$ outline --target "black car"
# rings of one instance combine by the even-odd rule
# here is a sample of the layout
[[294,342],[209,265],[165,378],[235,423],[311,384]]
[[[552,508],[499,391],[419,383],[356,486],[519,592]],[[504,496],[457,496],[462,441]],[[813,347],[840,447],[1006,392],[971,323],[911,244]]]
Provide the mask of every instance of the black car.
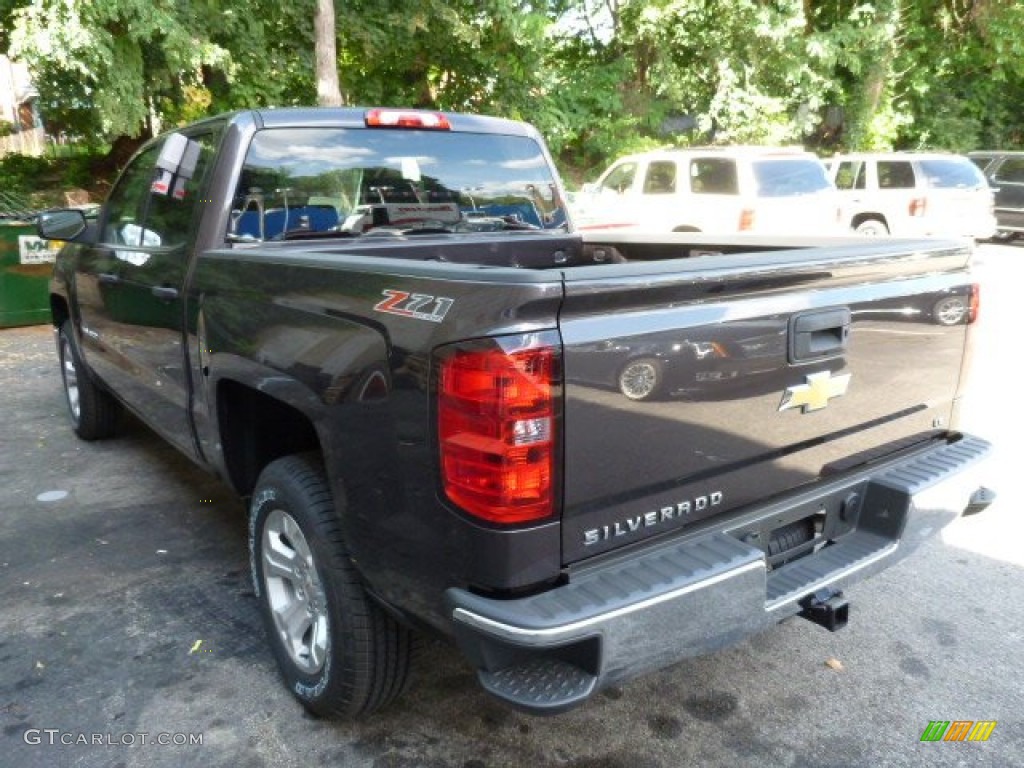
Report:
[[995,211],[997,219],[998,231],[997,237],[1004,239],[1012,239],[1024,232],[1024,151],[1005,151],[985,150],[968,153],[968,157],[982,170],[995,192]]

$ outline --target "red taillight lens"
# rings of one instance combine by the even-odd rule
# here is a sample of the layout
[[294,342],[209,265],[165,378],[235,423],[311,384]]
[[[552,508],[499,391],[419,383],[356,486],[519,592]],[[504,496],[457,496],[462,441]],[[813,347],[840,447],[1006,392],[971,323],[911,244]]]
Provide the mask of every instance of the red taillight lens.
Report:
[[919,197],[911,200],[909,204],[909,215],[912,217],[921,217],[925,215],[927,207],[927,198],[923,197]]
[[755,211],[752,209],[743,209],[740,214],[738,229],[740,232],[753,230],[755,222]]
[[364,118],[365,124],[369,127],[413,128],[437,130],[450,130],[451,126],[446,116],[440,113],[424,112],[408,110],[380,109],[371,109],[366,112]]
[[967,323],[974,323],[978,318],[980,310],[980,285],[976,283],[971,285],[969,297],[968,312]]
[[499,523],[519,523],[544,519],[554,513],[557,411],[560,363],[556,346],[535,344],[536,337],[490,340],[445,348],[438,356],[437,404],[441,478],[445,496],[465,511],[484,520]]

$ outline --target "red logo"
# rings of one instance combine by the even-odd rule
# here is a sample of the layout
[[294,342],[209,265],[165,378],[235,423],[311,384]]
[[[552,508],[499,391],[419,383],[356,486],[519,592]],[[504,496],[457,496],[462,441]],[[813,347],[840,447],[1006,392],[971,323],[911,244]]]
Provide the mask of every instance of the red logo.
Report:
[[455,301],[450,298],[408,292],[385,288],[382,292],[386,298],[375,305],[374,310],[405,317],[439,323],[443,320]]

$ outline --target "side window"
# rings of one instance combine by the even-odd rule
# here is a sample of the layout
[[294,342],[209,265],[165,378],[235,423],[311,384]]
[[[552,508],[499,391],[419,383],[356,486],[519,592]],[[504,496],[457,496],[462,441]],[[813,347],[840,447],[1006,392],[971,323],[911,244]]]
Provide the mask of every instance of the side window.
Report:
[[637,164],[630,162],[617,166],[610,172],[601,185],[602,191],[609,190],[621,193],[631,189],[633,184],[637,169]]
[[151,245],[160,245],[160,242],[154,242],[154,233],[145,233],[144,226],[147,205],[150,197],[150,186],[154,178],[156,160],[158,156],[158,146],[153,146],[137,156],[121,175],[117,185],[112,191],[107,202],[105,225],[102,238],[105,243],[130,246]]
[[877,165],[878,185],[880,189],[912,189],[916,187],[915,176],[911,163],[906,161],[879,161]]
[[646,174],[643,189],[644,194],[673,194],[676,190],[676,165],[674,161],[654,161],[649,164]]
[[989,156],[973,155],[968,158],[982,171],[986,171],[992,163],[994,158]]
[[865,189],[865,163],[861,161],[843,161],[840,164],[836,174],[835,183],[837,188],[842,190],[859,189]]
[[191,230],[200,192],[203,188],[216,146],[217,137],[213,132],[189,136],[190,143],[198,144],[198,154],[195,167],[191,177],[183,180],[179,188],[165,195],[154,194],[149,209],[149,214],[146,220],[146,228],[158,234],[166,247],[182,246],[187,243]]
[[732,159],[720,158],[702,158],[693,160],[690,166],[691,189],[695,194],[738,194],[737,172],[735,163]]
[[1013,183],[1024,183],[1024,157],[1012,157],[1006,159],[999,167],[994,177],[997,182],[1001,181]]
[[137,156],[124,172],[108,200],[103,237],[104,243],[137,247],[176,247],[186,244],[190,232],[192,217],[215,147],[216,134],[210,133],[191,137],[199,148],[196,165],[191,178],[184,180],[181,186],[164,194],[153,192],[153,184],[157,177],[156,164],[160,148],[159,144],[150,147]]

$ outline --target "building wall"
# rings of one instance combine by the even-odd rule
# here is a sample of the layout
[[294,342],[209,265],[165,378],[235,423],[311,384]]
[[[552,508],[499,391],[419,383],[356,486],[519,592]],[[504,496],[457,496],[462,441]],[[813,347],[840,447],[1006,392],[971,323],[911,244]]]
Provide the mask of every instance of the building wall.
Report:
[[13,61],[6,56],[0,54],[0,120],[15,127],[14,133],[8,136],[0,137],[0,155],[9,152],[20,152],[28,154],[41,154],[45,148],[45,136],[36,112],[34,103],[37,95],[27,68],[23,63]]

